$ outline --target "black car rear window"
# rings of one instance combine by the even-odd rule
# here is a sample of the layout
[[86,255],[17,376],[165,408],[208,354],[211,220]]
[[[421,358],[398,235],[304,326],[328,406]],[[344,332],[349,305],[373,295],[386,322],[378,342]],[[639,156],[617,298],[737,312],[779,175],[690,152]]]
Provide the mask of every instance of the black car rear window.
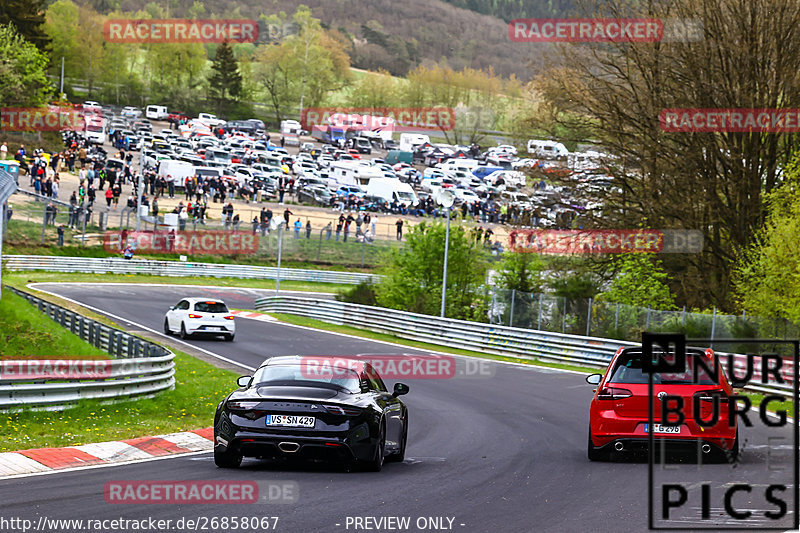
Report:
[[228,310],[225,304],[220,302],[197,302],[195,305],[195,311],[201,312],[212,313],[227,313]]
[[[622,353],[617,360],[608,383],[648,384],[649,376],[642,368],[642,355],[639,351],[629,353]],[[690,354],[687,358],[686,365],[686,371],[682,373],[653,373],[653,384],[686,384],[717,385],[717,381],[702,368],[695,368],[695,357]],[[721,379],[725,379],[721,363],[719,370]],[[713,370],[713,362],[709,361],[707,366]],[[695,369],[699,378],[695,382],[694,377]],[[696,357],[704,357],[703,354]]]

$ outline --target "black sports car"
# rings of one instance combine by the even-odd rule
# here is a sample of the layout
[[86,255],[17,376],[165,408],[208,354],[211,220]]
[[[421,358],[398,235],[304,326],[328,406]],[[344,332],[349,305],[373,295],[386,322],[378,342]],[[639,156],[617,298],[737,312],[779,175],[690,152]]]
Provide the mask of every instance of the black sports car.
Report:
[[282,356],[268,359],[250,376],[241,376],[237,382],[242,388],[231,393],[218,405],[214,422],[214,457],[217,467],[238,468],[244,456],[271,459],[291,459],[332,460],[348,465],[357,463],[373,471],[379,471],[385,461],[403,461],[405,454],[408,429],[408,410],[398,396],[408,393],[408,385],[395,383],[393,393],[389,393],[381,378],[369,363],[355,358],[324,356]]

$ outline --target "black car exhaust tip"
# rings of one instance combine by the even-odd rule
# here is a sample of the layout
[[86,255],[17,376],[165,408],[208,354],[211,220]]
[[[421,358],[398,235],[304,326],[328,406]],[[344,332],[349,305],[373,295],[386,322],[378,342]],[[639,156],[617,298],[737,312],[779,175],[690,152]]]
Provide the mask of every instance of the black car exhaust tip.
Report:
[[619,451],[623,451],[624,447],[624,444],[621,442],[616,442],[614,445],[614,449],[619,452]]
[[293,442],[282,442],[278,444],[278,448],[285,453],[293,453],[297,452],[300,448],[300,444]]
[[702,453],[706,454],[710,453],[711,449],[711,446],[708,444],[703,444],[701,447],[701,449]]

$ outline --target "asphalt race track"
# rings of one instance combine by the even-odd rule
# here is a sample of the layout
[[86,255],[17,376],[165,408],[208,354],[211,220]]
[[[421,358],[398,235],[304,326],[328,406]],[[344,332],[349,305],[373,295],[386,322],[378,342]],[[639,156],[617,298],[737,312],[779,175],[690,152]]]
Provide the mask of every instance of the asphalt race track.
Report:
[[[592,464],[586,457],[588,406],[593,390],[579,374],[512,365],[491,363],[494,376],[408,381],[412,391],[403,398],[410,410],[409,444],[405,463],[387,463],[381,473],[343,472],[332,467],[288,465],[247,460],[239,470],[217,470],[209,453],[132,464],[56,473],[0,481],[0,516],[38,520],[41,515],[53,518],[158,518],[245,516],[279,516],[276,531],[298,533],[357,531],[345,525],[348,517],[411,516],[411,532],[418,517],[453,517],[452,530],[468,532],[527,532],[646,531],[648,526],[648,471],[646,458]],[[670,527],[769,527],[780,524],[783,530],[791,529],[793,504],[790,427],[769,430],[788,439],[771,451],[758,421],[753,428],[741,428],[744,451],[737,469],[726,465],[672,465],[675,470],[658,470],[657,482],[711,483],[710,519],[701,521],[699,496],[671,514]],[[128,480],[211,480],[296,481],[300,498],[295,504],[217,505],[112,505],[105,502],[103,492],[105,482]],[[253,368],[267,356],[289,354],[413,353],[411,349],[271,322],[237,319],[236,341],[190,340],[190,344]],[[224,298],[231,308],[252,308],[253,299],[264,292],[247,289],[216,289],[105,285],[42,284],[38,287],[100,309],[134,324],[120,323],[136,331],[143,326],[161,332],[165,311],[182,297],[204,295]],[[746,481],[754,485],[752,493],[738,493],[733,500],[736,507],[754,512],[749,521],[740,523],[725,515],[722,493],[731,481]],[[791,514],[777,523],[762,514],[776,507],[764,499],[763,488],[772,483],[785,483],[789,488],[783,495]],[[209,411],[209,427],[214,413]]]

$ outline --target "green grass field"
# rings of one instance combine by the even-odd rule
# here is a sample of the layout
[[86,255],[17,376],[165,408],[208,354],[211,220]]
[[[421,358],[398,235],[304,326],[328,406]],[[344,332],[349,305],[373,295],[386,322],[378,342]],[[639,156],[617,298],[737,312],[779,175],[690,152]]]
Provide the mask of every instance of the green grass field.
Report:
[[8,290],[4,290],[0,302],[0,359],[109,359],[108,354],[85,341],[63,328],[24,299]]

